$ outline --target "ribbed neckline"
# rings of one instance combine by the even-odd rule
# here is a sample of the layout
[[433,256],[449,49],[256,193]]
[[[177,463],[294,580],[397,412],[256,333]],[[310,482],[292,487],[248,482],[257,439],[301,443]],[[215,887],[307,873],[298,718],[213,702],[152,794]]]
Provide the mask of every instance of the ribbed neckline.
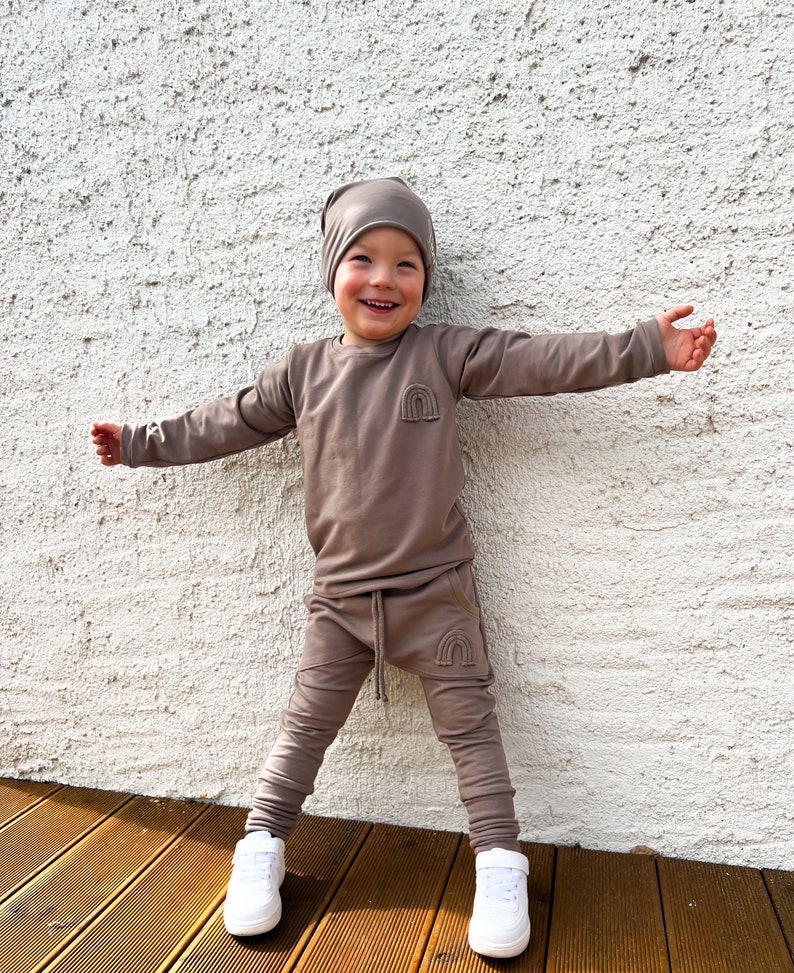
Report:
[[386,357],[392,354],[408,331],[412,328],[416,328],[416,325],[412,323],[396,338],[380,344],[368,347],[362,347],[355,345],[343,345],[342,340],[342,335],[338,335],[331,340],[331,349],[334,354],[344,357]]

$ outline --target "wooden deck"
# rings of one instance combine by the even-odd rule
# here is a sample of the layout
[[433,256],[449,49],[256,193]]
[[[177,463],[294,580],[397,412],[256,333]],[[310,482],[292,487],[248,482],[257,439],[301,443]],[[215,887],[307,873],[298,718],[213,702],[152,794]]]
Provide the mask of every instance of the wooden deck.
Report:
[[304,816],[288,847],[283,922],[269,935],[236,941],[223,931],[221,910],[233,846],[241,833],[246,811],[234,808],[11,780],[0,780],[0,970],[4,973],[45,973],[281,973],[395,973],[503,970],[550,973],[794,973],[794,872],[765,871],[637,855],[624,855],[529,843],[532,938],[528,952],[514,960],[483,960],[466,946],[466,929],[473,890],[473,858],[466,839],[457,834]]

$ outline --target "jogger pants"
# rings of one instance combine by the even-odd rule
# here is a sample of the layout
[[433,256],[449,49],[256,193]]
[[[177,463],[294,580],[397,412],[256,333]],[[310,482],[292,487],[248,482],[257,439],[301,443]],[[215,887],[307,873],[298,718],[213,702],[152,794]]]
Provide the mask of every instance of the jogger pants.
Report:
[[449,748],[457,773],[459,792],[468,814],[470,841],[475,853],[497,847],[518,851],[518,827],[513,804],[514,790],[511,785],[492,695],[493,675],[490,668],[471,566],[465,562],[417,589],[393,589],[333,599],[313,594],[306,599],[309,612],[304,649],[289,703],[282,715],[279,733],[262,772],[246,829],[266,831],[285,839],[291,834],[306,796],[311,793],[326,750],[346,720],[364,682],[374,667],[376,695],[387,699],[383,660],[419,676],[437,737]]

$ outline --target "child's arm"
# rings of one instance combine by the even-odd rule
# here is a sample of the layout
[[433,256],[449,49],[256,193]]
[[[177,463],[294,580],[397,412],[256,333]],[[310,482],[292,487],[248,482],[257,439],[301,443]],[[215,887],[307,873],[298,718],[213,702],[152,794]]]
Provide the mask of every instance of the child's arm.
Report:
[[91,436],[102,465],[108,467],[121,464],[121,425],[111,422],[94,422],[91,428]]
[[669,368],[675,371],[697,371],[709,355],[717,337],[713,319],[708,319],[702,328],[678,329],[673,323],[688,316],[694,311],[691,305],[675,307],[656,316]]

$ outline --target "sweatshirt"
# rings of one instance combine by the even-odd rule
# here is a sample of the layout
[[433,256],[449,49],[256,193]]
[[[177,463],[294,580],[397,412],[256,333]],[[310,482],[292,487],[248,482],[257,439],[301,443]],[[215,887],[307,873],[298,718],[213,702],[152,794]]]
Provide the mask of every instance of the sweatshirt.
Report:
[[283,360],[264,368],[251,386],[177,416],[142,425],[123,425],[121,455],[125,465],[163,467],[214,460],[270,443],[295,430],[299,441],[304,481],[307,534],[316,558],[314,585],[316,593],[332,597],[419,586],[475,555],[459,498],[465,484],[454,407],[463,398],[476,400],[587,391],[627,383],[669,371],[657,324],[652,320],[621,334],[595,333],[533,336],[520,332],[441,325],[409,326],[397,339],[368,348],[343,344],[340,336],[295,346]]

